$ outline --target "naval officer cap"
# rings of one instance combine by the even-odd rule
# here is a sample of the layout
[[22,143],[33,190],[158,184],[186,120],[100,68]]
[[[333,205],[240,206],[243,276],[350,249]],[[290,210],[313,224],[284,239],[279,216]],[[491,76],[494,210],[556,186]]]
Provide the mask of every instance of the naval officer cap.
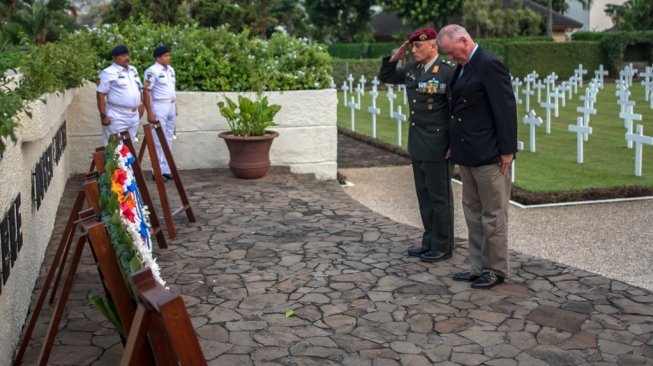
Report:
[[163,45],[159,45],[154,49],[153,56],[156,58],[161,56],[165,54],[170,52],[170,50],[167,46]]
[[435,29],[428,27],[430,28],[422,28],[415,31],[409,36],[408,41],[411,43],[417,41],[423,41],[436,39],[437,35],[437,31]]
[[114,47],[111,52],[111,56],[118,56],[124,54],[129,53],[129,51],[126,45],[119,45],[115,47]]

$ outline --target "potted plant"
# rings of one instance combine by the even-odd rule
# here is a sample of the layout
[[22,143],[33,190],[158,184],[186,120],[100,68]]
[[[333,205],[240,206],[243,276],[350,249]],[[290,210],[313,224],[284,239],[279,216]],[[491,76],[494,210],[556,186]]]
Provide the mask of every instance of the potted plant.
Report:
[[274,117],[281,109],[281,105],[270,104],[267,97],[259,94],[255,101],[239,94],[237,103],[228,97],[217,103],[221,115],[227,120],[230,130],[220,133],[219,137],[225,140],[230,154],[229,168],[237,178],[252,179],[263,177],[268,172],[270,165],[269,152],[273,139],[277,137],[278,133],[274,131],[266,131],[268,127],[275,126]]

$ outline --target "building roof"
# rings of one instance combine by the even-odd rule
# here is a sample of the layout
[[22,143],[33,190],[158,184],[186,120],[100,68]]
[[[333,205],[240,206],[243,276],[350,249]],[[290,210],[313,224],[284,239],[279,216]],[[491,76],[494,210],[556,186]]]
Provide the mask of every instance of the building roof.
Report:
[[403,33],[407,34],[411,31],[404,24],[403,26],[401,19],[393,12],[382,12],[373,16],[371,20],[371,25],[373,29],[373,35],[376,41],[396,41]]
[[[553,25],[553,31],[562,32],[571,29],[575,29],[582,28],[583,24],[577,21],[558,12],[554,11],[552,13],[553,17],[552,21]],[[548,16],[548,8],[532,0],[523,0],[524,6],[546,17]],[[504,0],[504,4],[508,3]]]

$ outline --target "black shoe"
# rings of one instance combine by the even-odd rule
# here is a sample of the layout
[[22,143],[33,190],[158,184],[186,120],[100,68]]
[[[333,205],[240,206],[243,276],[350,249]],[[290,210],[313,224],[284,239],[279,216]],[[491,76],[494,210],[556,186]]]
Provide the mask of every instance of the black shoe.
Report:
[[167,173],[166,174],[162,174],[163,177],[165,181],[173,180],[173,178],[171,174]]
[[492,272],[486,271],[481,275],[481,277],[474,281],[471,285],[472,288],[479,289],[489,289],[499,284],[504,282],[504,277],[496,275]]
[[476,275],[474,275],[470,272],[468,271],[464,271],[466,272],[461,272],[454,274],[451,278],[456,281],[473,282],[477,280],[480,276]]
[[408,251],[408,255],[411,256],[419,257],[423,254],[428,252],[431,249],[420,247],[409,247],[407,253]]
[[428,251],[430,252],[425,253],[420,256],[420,260],[424,262],[428,262],[432,263],[442,261],[451,258],[452,254],[451,252],[450,252]]

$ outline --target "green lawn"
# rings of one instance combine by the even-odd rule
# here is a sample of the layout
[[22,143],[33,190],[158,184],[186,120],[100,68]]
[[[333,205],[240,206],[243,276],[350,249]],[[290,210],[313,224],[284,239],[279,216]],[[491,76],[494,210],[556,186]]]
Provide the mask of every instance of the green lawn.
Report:
[[[519,152],[515,167],[515,186],[530,191],[566,191],[590,188],[605,188],[628,185],[653,187],[653,146],[644,145],[642,177],[634,176],[635,149],[628,149],[624,137],[625,130],[623,120],[619,118],[619,107],[615,93],[615,84],[606,82],[604,89],[599,92],[595,106],[597,114],[590,117],[590,125],[593,130],[588,141],[584,143],[584,164],[576,163],[576,133],[568,131],[568,124],[576,124],[577,113],[576,109],[581,103],[579,97],[581,90],[573,96],[573,100],[567,101],[565,109],[561,107],[559,117],[551,119],[551,134],[547,135],[545,131],[545,110],[536,105],[536,96],[531,96],[531,107],[543,120],[543,124],[536,128],[536,153],[529,153],[529,126],[523,123],[523,118],[526,113],[523,104],[518,106],[519,140],[524,142],[524,151]],[[377,117],[377,138],[386,142],[397,144],[396,121],[389,116],[389,104],[386,95],[386,87],[381,87],[376,106],[381,109],[381,115]],[[644,89],[637,80],[631,88],[631,100],[636,101],[635,112],[643,115],[642,122],[635,121],[633,125],[644,124],[644,135],[653,136],[653,111],[644,98]],[[355,131],[371,136],[372,115],[366,109],[371,105],[369,91],[362,97],[361,110],[355,110]],[[350,129],[350,109],[343,102],[343,94],[339,91],[338,126]],[[408,128],[406,123],[402,123],[402,147],[406,148]],[[395,106],[403,101],[403,95],[399,94],[395,100]],[[400,104],[403,113],[407,113],[407,106]],[[352,93],[348,93],[348,99],[351,100]]]

